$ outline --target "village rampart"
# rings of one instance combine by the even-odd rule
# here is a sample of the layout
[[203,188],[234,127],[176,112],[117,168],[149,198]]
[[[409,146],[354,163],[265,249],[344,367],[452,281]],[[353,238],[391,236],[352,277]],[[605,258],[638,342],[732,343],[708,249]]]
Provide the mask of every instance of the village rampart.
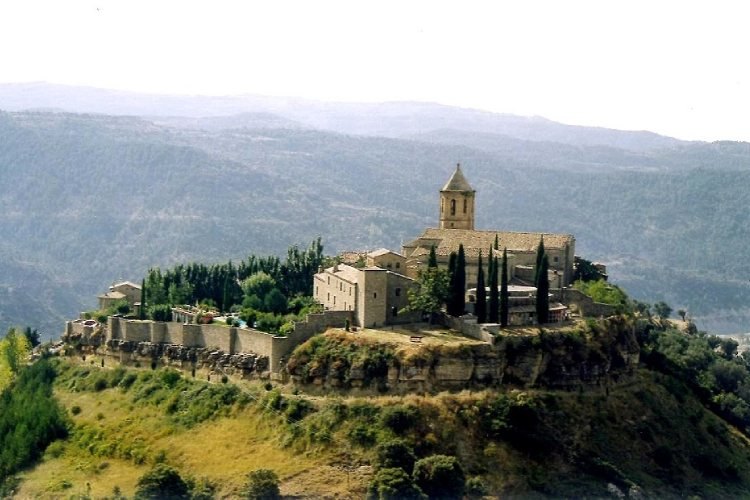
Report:
[[[270,372],[278,373],[283,360],[299,345],[315,335],[333,327],[344,327],[347,320],[351,322],[351,311],[326,311],[321,313],[309,314],[304,321],[295,323],[295,329],[286,336],[280,336],[253,329],[211,324],[186,324],[174,322],[161,322],[127,319],[113,316],[108,319],[106,340],[117,340],[139,344],[143,343],[177,345],[187,348],[209,348],[229,355],[249,353],[268,358]],[[68,322],[66,328],[70,331],[84,328],[73,322]]]

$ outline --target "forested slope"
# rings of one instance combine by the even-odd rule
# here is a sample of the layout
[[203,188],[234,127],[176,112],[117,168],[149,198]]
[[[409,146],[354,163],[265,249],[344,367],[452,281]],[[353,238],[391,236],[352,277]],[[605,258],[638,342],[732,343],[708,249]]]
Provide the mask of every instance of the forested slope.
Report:
[[63,319],[94,305],[94,297],[117,278],[136,279],[150,267],[194,260],[217,262],[243,258],[248,254],[281,253],[292,243],[304,244],[321,235],[328,254],[347,249],[395,248],[437,221],[437,192],[459,160],[477,193],[478,228],[574,233],[579,255],[609,263],[614,278],[634,297],[652,302],[665,300],[694,314],[700,328],[738,331],[746,329],[750,291],[750,250],[744,245],[750,178],[750,151],[745,143],[663,143],[669,146],[631,149],[522,140],[501,135],[446,131],[403,139],[348,135],[311,129],[265,113],[218,120],[156,119],[36,112],[0,113],[0,260],[5,271],[0,277],[0,329],[12,323],[40,326],[56,337]]

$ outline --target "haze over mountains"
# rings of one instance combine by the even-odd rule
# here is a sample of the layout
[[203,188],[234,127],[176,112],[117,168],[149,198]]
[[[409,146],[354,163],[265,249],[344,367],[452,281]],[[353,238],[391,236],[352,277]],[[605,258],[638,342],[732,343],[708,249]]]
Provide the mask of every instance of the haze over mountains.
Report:
[[95,306],[94,296],[118,278],[138,280],[149,267],[194,260],[213,262],[244,258],[249,253],[283,253],[291,243],[305,244],[320,234],[328,254],[348,249],[399,248],[401,243],[437,222],[437,192],[459,160],[477,193],[477,228],[574,233],[579,255],[608,264],[612,278],[636,298],[652,302],[662,300],[692,313],[700,328],[726,333],[746,331],[750,322],[750,248],[746,246],[750,195],[750,144],[733,142],[687,142],[647,132],[630,132],[558,124],[542,118],[528,118],[422,103],[349,104],[251,96],[225,97],[158,96],[42,84],[0,84],[0,209],[0,329],[16,323],[43,328],[48,335],[59,336],[63,320]]

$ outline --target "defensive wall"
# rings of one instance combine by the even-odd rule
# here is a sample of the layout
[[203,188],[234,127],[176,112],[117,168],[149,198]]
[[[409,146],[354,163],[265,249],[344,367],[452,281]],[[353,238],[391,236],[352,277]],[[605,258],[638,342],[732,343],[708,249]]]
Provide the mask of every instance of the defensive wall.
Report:
[[188,348],[210,348],[230,355],[248,353],[269,357],[269,368],[272,373],[278,373],[282,363],[295,347],[317,334],[331,327],[344,327],[347,320],[351,321],[351,311],[326,311],[322,313],[309,314],[303,322],[295,322],[295,329],[286,336],[280,336],[253,329],[210,324],[188,324],[173,322],[158,322],[147,320],[135,320],[109,316],[106,340],[118,340],[139,343],[179,345]]

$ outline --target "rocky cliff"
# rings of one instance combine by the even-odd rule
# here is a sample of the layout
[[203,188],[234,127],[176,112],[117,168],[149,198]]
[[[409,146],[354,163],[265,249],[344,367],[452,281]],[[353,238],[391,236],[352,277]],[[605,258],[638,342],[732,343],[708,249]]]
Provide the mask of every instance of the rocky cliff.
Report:
[[343,388],[375,387],[382,391],[389,390],[400,392],[489,387],[504,384],[525,387],[546,387],[560,389],[571,389],[583,386],[606,386],[631,378],[639,362],[639,350],[634,323],[620,317],[594,322],[582,323],[574,327],[553,331],[539,331],[532,334],[502,333],[496,336],[493,343],[465,343],[410,345],[375,342],[369,339],[358,338],[356,334],[331,331],[300,346],[289,359],[287,369],[294,383]]

